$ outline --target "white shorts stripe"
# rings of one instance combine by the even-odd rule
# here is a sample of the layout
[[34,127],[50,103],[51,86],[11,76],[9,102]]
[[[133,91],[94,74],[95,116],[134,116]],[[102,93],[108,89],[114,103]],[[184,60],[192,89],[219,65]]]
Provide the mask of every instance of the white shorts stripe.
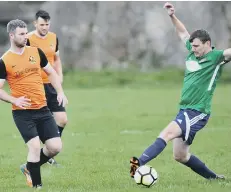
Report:
[[193,125],[197,123],[198,121],[203,119],[203,118],[207,116],[208,115],[203,113],[199,115],[190,120],[190,125]]
[[190,120],[187,113],[185,111],[184,113],[186,124],[186,128],[185,139],[185,143],[187,141],[189,136],[190,130]]

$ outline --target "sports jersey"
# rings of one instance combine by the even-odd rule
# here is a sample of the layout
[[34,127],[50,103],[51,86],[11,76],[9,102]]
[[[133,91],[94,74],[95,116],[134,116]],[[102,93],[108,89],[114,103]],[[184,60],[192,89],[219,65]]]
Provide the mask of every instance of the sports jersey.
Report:
[[211,111],[211,102],[216,85],[217,81],[221,75],[221,65],[219,65],[223,60],[224,62],[223,50],[218,50],[214,48],[209,52],[205,55],[197,58],[192,51],[191,43],[187,40],[186,46],[189,51],[189,53],[186,59],[186,67],[181,97],[180,104],[180,109],[194,109],[199,111],[203,113],[209,114]]
[[[46,66],[48,62],[46,57],[42,50],[34,47],[30,47],[26,46],[22,54],[18,54],[11,51],[10,50],[5,53],[0,60],[0,79],[7,79],[10,89],[11,95],[17,98],[23,96],[27,98],[31,99],[31,106],[27,109],[39,109],[47,105],[43,83],[41,76],[41,72],[42,68]],[[13,105],[12,105],[13,110],[22,109]]]
[[[58,39],[55,33],[49,32],[48,33],[44,38],[42,38],[37,35],[33,32],[31,32],[30,34],[29,32],[27,44],[29,46],[40,48],[45,54],[50,64],[53,66],[54,62],[55,55],[58,50]],[[50,83],[48,77],[46,73],[42,71],[42,75],[43,83]]]

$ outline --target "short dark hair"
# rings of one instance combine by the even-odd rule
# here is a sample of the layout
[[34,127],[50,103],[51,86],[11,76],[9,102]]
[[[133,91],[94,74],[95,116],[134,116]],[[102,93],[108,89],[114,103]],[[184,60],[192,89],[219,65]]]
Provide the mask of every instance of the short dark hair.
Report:
[[39,10],[35,15],[35,18],[36,20],[40,17],[45,20],[50,20],[50,16],[49,13],[43,10]]
[[197,38],[203,43],[208,42],[206,41],[210,41],[211,43],[211,39],[209,33],[205,30],[202,29],[194,31],[190,36],[189,41],[191,44],[195,38]]
[[27,26],[25,22],[21,20],[17,19],[15,20],[11,20],[7,25],[7,32],[10,33],[14,33],[17,27],[22,28],[27,28]]

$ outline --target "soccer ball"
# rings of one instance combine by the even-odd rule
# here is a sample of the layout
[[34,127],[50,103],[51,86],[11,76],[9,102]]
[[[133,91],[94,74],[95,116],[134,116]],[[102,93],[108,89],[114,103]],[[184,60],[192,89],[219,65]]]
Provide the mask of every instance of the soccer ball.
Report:
[[140,166],[136,171],[134,177],[135,182],[139,185],[144,185],[142,186],[150,187],[156,183],[158,178],[158,175],[155,169],[148,165],[142,165],[144,166]]

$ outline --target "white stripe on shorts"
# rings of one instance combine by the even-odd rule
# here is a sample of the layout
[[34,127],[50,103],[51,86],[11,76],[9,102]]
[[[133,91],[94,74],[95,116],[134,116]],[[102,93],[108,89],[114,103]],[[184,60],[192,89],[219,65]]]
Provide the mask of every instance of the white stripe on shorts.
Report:
[[194,117],[194,118],[190,120],[190,124],[191,126],[195,124],[200,120],[201,120],[208,115],[203,113],[199,115]]
[[189,136],[190,130],[190,120],[187,113],[185,111],[184,113],[186,124],[186,128],[185,139],[185,143],[187,141]]

